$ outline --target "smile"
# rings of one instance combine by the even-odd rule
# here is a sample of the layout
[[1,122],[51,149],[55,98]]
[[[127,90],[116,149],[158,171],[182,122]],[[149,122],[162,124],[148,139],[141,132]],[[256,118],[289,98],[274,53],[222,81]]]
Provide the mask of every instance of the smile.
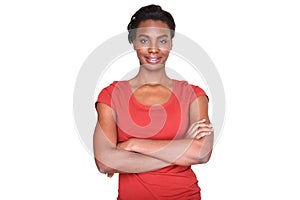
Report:
[[151,64],[156,64],[160,62],[161,58],[162,57],[145,57],[146,61]]

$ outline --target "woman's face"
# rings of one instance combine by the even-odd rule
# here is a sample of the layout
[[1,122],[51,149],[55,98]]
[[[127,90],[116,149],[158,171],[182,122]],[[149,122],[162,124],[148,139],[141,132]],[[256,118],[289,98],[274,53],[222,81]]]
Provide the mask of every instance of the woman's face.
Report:
[[171,37],[170,30],[167,24],[159,20],[145,20],[140,23],[136,32],[136,37],[133,43],[135,49],[140,62],[140,65],[144,65],[149,67],[156,68],[159,66],[164,66],[167,59],[172,46],[172,41]]

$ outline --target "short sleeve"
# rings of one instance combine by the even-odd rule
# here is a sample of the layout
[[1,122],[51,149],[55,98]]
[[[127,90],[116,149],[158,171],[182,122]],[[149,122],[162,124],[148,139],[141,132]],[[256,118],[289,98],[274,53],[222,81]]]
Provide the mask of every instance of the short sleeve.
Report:
[[98,96],[97,101],[95,103],[95,108],[99,102],[103,103],[111,107],[112,107],[112,94],[115,87],[115,84],[113,83],[108,86],[102,89]]
[[203,89],[198,86],[192,85],[190,85],[192,88],[194,92],[194,99],[192,100],[194,100],[200,96],[206,96],[208,100],[209,100],[209,99],[206,93]]

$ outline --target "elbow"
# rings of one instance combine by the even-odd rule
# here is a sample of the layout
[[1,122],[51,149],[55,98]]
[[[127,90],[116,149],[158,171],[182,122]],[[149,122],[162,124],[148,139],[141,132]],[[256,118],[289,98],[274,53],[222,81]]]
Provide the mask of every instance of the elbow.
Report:
[[197,155],[191,156],[189,160],[190,161],[184,164],[186,165],[190,165],[203,164],[207,163],[210,159],[211,155],[210,157],[211,154],[204,156],[199,156],[199,154]]
[[207,163],[210,159],[212,153],[213,147],[213,137],[211,136],[207,136],[209,137],[204,137],[202,141],[196,141],[196,148],[197,153],[195,153],[196,158],[197,162],[197,164],[203,164]]
[[206,148],[202,148],[200,147],[199,149],[194,152],[193,157],[192,156],[194,164],[204,164],[208,162],[209,162],[209,161],[211,157],[212,151],[212,147]]
[[184,166],[189,166],[199,164],[203,164],[207,163],[210,159],[211,155],[211,150],[210,152],[205,154],[197,152],[192,153],[189,155],[181,159],[177,160],[178,161],[174,163],[176,164]]
[[103,174],[112,173],[116,172],[115,171],[113,168],[109,167],[102,162],[100,161],[96,158],[95,157],[95,161],[98,171]]
[[210,150],[210,152],[203,156],[200,156],[198,159],[198,164],[203,164],[207,163],[210,159],[211,155],[212,152]]
[[114,166],[113,160],[111,156],[108,155],[111,155],[111,151],[109,149],[106,151],[95,151],[94,154],[95,163],[99,172],[103,174],[113,173],[116,172],[116,171],[113,166]]
[[115,168],[113,156],[110,155],[112,155],[115,148],[107,147],[109,148],[94,148],[94,157],[95,163],[99,172],[105,174],[112,173],[116,172]]

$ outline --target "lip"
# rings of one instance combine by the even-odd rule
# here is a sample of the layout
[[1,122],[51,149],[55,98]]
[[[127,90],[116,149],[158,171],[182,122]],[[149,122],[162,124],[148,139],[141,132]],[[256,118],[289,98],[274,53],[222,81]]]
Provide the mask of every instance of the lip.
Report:
[[162,57],[147,57],[146,55],[145,59],[147,63],[152,64],[156,64],[160,62],[161,58]]

